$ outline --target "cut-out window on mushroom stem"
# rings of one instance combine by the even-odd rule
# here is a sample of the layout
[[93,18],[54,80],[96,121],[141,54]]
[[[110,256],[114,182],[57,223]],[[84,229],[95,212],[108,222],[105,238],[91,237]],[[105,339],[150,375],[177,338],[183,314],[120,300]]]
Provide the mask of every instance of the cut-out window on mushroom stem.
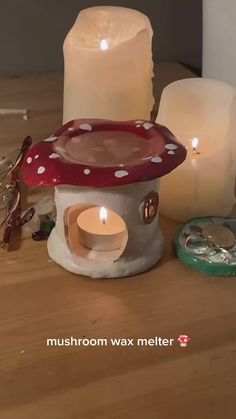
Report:
[[152,191],[147,195],[141,203],[140,208],[140,215],[141,219],[144,224],[151,224],[155,218],[158,212],[159,200],[159,196],[157,192]]

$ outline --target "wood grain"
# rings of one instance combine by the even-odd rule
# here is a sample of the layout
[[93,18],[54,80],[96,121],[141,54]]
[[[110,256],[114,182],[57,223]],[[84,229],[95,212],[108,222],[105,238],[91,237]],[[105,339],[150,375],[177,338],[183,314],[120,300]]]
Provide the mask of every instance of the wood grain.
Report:
[[[20,250],[9,253],[1,252],[0,299],[0,419],[7,419],[167,419],[223,419],[235,419],[236,369],[236,306],[235,302],[236,286],[235,280],[209,277],[200,274],[186,267],[171,252],[171,240],[178,227],[177,223],[162,219],[161,226],[166,238],[166,253],[159,265],[147,273],[128,279],[96,280],[70,274],[48,259],[45,243],[37,243],[27,239],[23,240]],[[62,75],[43,75],[0,80],[1,106],[28,107],[32,112],[32,117],[28,122],[12,118],[1,120],[0,148],[2,152],[16,146],[24,135],[32,134],[36,140],[48,135],[61,123]],[[176,343],[171,347],[50,347],[46,347],[46,338],[73,337],[77,338],[122,337],[137,338],[158,336],[177,339],[178,335],[185,333],[191,337],[191,344],[185,350]],[[182,66],[170,63],[159,65],[159,84],[190,75]],[[30,199],[34,200],[36,196],[31,190]]]

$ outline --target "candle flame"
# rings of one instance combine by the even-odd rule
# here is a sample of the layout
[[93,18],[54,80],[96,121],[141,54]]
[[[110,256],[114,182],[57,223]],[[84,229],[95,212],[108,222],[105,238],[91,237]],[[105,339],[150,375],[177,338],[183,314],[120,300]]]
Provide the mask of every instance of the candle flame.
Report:
[[107,50],[109,46],[108,43],[109,42],[105,39],[102,39],[100,42],[100,49],[103,50]]
[[104,225],[107,221],[108,217],[108,212],[106,208],[105,207],[101,207],[99,211],[99,216],[100,220]]
[[194,139],[193,137],[192,144],[192,149],[195,153],[196,152],[199,144],[199,139],[195,137]]

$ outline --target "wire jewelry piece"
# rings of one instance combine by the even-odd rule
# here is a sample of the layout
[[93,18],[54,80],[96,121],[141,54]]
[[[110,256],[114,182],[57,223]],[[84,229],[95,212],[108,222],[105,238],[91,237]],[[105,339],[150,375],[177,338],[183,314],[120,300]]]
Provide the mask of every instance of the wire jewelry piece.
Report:
[[20,177],[21,165],[26,154],[32,143],[32,138],[29,136],[24,139],[20,150],[12,153],[0,159],[0,216],[1,214],[0,223],[0,229],[4,228],[2,240],[0,240],[0,248],[9,249],[13,237],[18,229],[32,218],[34,214],[34,209],[29,209],[21,219],[21,196]]

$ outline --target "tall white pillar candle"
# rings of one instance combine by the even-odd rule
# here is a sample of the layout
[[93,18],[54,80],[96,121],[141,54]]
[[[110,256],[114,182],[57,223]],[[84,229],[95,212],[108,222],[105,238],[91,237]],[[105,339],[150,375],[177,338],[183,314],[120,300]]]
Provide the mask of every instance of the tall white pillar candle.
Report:
[[74,25],[66,37],[64,44],[64,111],[63,118],[64,122],[78,118],[103,118],[115,120],[150,119],[150,115],[153,105],[152,85],[153,67],[151,47],[152,35],[151,25],[147,17],[138,11],[126,8],[101,6],[89,8],[81,11]]
[[203,76],[213,78],[230,83],[236,86],[236,0],[203,0]]
[[212,80],[199,78],[182,80],[171,84],[164,89],[161,99],[157,122],[167,126],[174,134],[188,149],[187,160],[173,172],[162,178],[160,210],[166,217],[180,221],[185,221],[192,217],[213,215],[228,216],[232,210],[235,202],[234,190],[235,186],[236,162],[236,89],[228,84]]

